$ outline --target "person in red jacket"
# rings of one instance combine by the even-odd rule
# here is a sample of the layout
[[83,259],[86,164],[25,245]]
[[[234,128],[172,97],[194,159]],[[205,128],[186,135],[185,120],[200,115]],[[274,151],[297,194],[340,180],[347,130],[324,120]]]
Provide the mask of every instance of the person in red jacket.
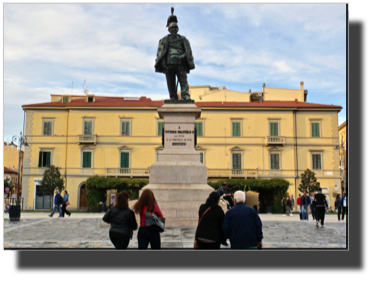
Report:
[[299,193],[299,197],[297,199],[297,211],[300,211],[301,200],[301,196]]
[[163,218],[163,215],[155,199],[153,192],[149,189],[145,189],[140,196],[138,200],[135,204],[133,208],[136,214],[140,214],[140,226],[137,237],[138,241],[138,249],[146,249],[150,243],[152,249],[160,249],[161,247],[160,233],[158,231],[150,229],[149,227],[146,227],[146,221],[145,212],[150,212],[156,214],[158,217]]

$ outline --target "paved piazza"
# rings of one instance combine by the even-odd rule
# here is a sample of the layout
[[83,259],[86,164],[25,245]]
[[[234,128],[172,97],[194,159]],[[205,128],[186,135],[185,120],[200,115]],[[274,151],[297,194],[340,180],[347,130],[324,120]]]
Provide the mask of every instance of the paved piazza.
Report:
[[[98,213],[92,214],[74,213],[68,218],[58,218],[57,213],[54,218],[49,218],[47,213],[22,213],[20,222],[4,220],[4,248],[114,248],[108,237],[109,226],[101,226],[100,221],[103,215]],[[316,228],[315,221],[300,221],[298,216],[286,217],[279,215],[259,214],[263,224],[264,239],[263,244],[264,248],[346,248],[346,222],[337,222],[337,215],[326,215],[325,228]],[[181,248],[193,248],[195,228],[168,228],[161,235],[162,248],[176,249]],[[128,248],[137,248],[137,232],[134,232],[133,238]]]

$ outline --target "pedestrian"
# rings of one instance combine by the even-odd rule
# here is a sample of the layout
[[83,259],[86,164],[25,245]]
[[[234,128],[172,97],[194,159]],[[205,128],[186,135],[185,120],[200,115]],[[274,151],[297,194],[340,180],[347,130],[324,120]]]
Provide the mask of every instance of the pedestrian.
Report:
[[344,191],[343,196],[341,200],[342,210],[342,220],[344,220],[345,213],[348,217],[348,201],[346,191],[345,193]]
[[129,207],[129,193],[124,191],[117,194],[116,199],[115,206],[112,206],[108,211],[103,217],[103,221],[107,223],[111,224],[109,232],[109,237],[112,243],[116,249],[125,249],[128,247],[129,243],[133,236],[133,230],[137,230],[137,224],[135,214]]
[[147,249],[150,243],[151,249],[161,249],[161,242],[160,235],[159,231],[153,230],[146,226],[146,221],[145,212],[150,212],[156,214],[158,217],[163,218],[161,211],[155,199],[154,194],[150,189],[145,189],[140,196],[138,200],[135,204],[133,208],[136,214],[140,214],[140,226],[137,237],[138,241],[138,249]]
[[317,228],[320,220],[321,222],[321,227],[324,227],[325,211],[326,208],[328,207],[325,196],[326,195],[322,194],[322,189],[320,188],[318,188],[318,192],[319,193],[315,194],[314,198],[316,209],[316,226]]
[[262,228],[262,223],[258,214],[254,208],[244,204],[246,199],[245,193],[242,191],[236,191],[234,194],[234,199],[235,207],[227,211],[223,223],[223,229],[225,237],[230,239],[231,249],[254,249],[258,248],[261,249],[263,245],[262,242],[263,237]]
[[284,196],[281,201],[282,209],[283,216],[285,216],[286,212],[286,200]]
[[69,201],[69,195],[65,189],[64,194],[62,206],[62,215],[64,218],[65,214],[66,213],[69,217],[71,216],[71,212],[70,212],[66,209],[69,204],[70,204]]
[[338,216],[338,221],[340,221],[342,208],[341,199],[339,194],[337,194],[335,202],[335,209],[337,210]]
[[310,197],[306,195],[306,191],[304,191],[304,193],[302,197],[301,198],[301,212],[300,210],[301,216],[301,220],[307,220],[308,222],[308,208],[311,202],[310,199]]
[[289,194],[287,194],[286,203],[286,216],[290,216],[291,202],[291,200]]
[[291,214],[289,215],[294,216],[292,214],[294,206],[294,199],[292,194],[291,196]]
[[300,212],[301,199],[301,195],[299,193],[299,197],[297,199],[297,211]]
[[222,198],[228,202],[227,207],[228,210],[234,206],[233,196],[230,192],[229,194],[228,186],[226,182],[222,182],[224,183],[219,187],[217,191]]
[[227,245],[225,237],[223,231],[224,212],[220,206],[218,205],[220,201],[220,195],[216,192],[212,192],[209,196],[205,203],[200,206],[198,214],[199,214],[199,222],[196,230],[195,237],[198,245],[200,249],[220,249],[220,244]]
[[311,201],[310,208],[311,213],[312,215],[314,221],[315,219],[315,209],[316,211],[315,203],[314,199],[315,195],[316,194],[312,193],[310,201]]
[[57,209],[59,212],[59,217],[63,217],[62,214],[62,212],[60,207],[61,203],[62,205],[63,199],[60,194],[57,189],[56,191],[55,189],[54,206],[52,213],[48,216],[51,217],[54,215],[54,214]]

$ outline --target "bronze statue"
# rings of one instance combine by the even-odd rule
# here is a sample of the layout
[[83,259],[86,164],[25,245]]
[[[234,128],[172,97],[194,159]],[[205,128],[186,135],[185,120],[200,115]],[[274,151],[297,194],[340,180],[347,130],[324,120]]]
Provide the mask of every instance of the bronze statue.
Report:
[[[195,69],[194,59],[192,55],[190,44],[186,37],[177,34],[179,29],[177,24],[178,22],[177,17],[173,15],[174,9],[172,6],[171,11],[172,15],[168,17],[167,26],[170,34],[161,39],[158,46],[157,57],[155,61],[155,72],[165,73],[170,97],[171,100],[178,100],[177,90],[179,81],[181,88],[181,96],[182,100],[190,100],[189,89],[187,78],[187,74],[191,70]],[[177,75],[177,85],[175,79]]]

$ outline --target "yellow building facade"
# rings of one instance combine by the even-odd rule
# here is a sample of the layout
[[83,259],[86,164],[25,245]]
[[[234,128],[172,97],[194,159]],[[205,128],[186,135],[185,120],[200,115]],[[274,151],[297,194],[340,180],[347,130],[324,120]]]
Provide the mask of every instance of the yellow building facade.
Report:
[[[299,89],[289,89],[267,88],[264,84],[261,92],[240,92],[228,90],[224,87],[190,86],[191,97],[202,110],[201,118],[197,120],[196,125],[198,135],[196,150],[201,153],[201,161],[208,167],[208,180],[217,180],[231,178],[284,178],[290,182],[289,194],[298,197],[298,187],[301,173],[308,168],[313,170],[331,203],[336,193],[340,192],[338,113],[342,107],[310,103],[306,101],[307,94],[302,81]],[[52,165],[60,167],[70,198],[70,209],[86,208],[85,193],[85,181],[89,176],[98,175],[126,178],[149,178],[149,168],[157,159],[157,153],[162,150],[161,137],[163,123],[157,113],[157,107],[162,106],[164,101],[153,101],[147,97],[135,98],[105,97],[92,95],[80,96],[51,95],[50,102],[22,106],[26,114],[26,134],[29,146],[25,150],[22,193],[28,209],[39,209],[48,208],[51,195],[42,192],[38,187],[47,166]]]
[[341,179],[342,183],[342,191],[347,191],[347,152],[346,143],[347,131],[346,133],[347,127],[347,122],[345,121],[340,125],[338,129],[339,133],[340,156]]

